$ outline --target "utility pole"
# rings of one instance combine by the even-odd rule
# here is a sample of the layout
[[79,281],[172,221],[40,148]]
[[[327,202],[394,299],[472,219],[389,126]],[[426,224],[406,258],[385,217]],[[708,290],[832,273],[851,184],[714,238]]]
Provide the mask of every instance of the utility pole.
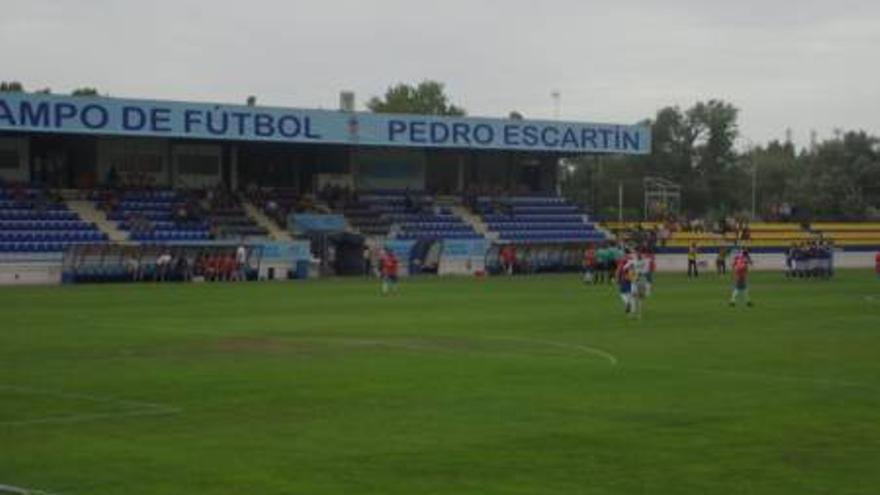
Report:
[[757,163],[754,156],[754,149],[750,147],[749,155],[752,166],[752,187],[751,210],[751,218],[754,222],[756,218],[756,200],[757,178]]
[[554,119],[557,120],[560,118],[560,102],[561,94],[559,90],[553,90],[551,93],[551,98],[553,99],[554,109]]

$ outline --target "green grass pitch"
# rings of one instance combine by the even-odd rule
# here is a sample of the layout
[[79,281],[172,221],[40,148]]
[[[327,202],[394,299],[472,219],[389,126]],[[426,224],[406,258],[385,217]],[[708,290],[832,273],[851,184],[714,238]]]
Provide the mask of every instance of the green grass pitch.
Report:
[[731,281],[707,275],[693,282],[680,275],[660,275],[643,320],[627,319],[612,287],[584,287],[576,274],[508,279],[406,279],[395,296],[380,298],[376,281],[338,279],[284,284],[117,285],[0,289],[0,483],[63,495],[248,494],[880,494],[880,281],[867,271],[846,271],[830,282],[784,280],[779,274],[755,274],[752,281],[753,308],[727,307]]

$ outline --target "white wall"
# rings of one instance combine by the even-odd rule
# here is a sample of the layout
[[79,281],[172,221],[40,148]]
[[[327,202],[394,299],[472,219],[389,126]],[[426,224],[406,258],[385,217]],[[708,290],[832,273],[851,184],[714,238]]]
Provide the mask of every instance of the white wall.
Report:
[[[834,268],[874,268],[874,252],[843,252],[839,251],[834,253]],[[785,269],[785,257],[783,253],[752,253],[753,265],[751,270],[766,271],[781,271]],[[687,254],[658,254],[656,258],[657,272],[687,272]],[[705,271],[715,273],[715,253],[701,255],[698,262],[705,262]],[[728,259],[728,269],[730,269],[730,259]]]
[[53,285],[61,283],[62,266],[62,262],[25,262],[17,263],[13,262],[7,263],[0,263],[0,285]]
[[4,169],[0,168],[0,179],[12,182],[30,182],[29,153],[29,140],[26,138],[0,138],[0,150],[7,151],[12,151],[18,154],[19,167],[15,169]]

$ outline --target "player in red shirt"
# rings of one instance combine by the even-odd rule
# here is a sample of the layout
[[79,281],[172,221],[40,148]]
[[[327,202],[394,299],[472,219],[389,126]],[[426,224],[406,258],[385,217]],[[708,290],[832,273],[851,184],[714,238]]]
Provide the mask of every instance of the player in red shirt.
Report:
[[501,250],[500,254],[502,265],[504,272],[508,275],[513,275],[514,269],[516,262],[516,253],[515,248],[511,245],[505,245]]
[[583,265],[584,269],[584,283],[594,283],[595,278],[594,274],[596,266],[596,252],[594,247],[591,243],[586,249],[584,253]]
[[733,264],[734,288],[729,304],[733,307],[736,306],[737,298],[742,297],[748,307],[754,306],[749,297],[747,279],[750,262],[750,258],[746,250],[735,257]]
[[396,290],[398,279],[398,272],[399,262],[393,251],[385,249],[381,256],[382,293],[384,295]]
[[228,254],[223,258],[222,265],[223,277],[223,281],[230,281],[233,279],[233,275],[236,269],[236,263],[235,258],[232,254]]
[[880,251],[878,251],[875,255],[875,272],[879,278],[880,276]]

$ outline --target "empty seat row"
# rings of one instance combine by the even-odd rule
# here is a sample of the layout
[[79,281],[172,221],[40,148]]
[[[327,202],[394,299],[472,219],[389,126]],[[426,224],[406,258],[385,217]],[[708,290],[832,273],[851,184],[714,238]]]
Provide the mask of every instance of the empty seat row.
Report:
[[100,231],[94,230],[75,230],[73,231],[14,231],[0,232],[0,242],[44,242],[77,241],[99,241],[106,240],[106,235]]
[[513,205],[534,205],[538,206],[547,205],[561,205],[568,204],[564,198],[549,196],[537,196],[533,197],[529,196],[518,196],[508,198],[494,199],[486,197],[481,197],[476,201],[480,205],[504,204]]
[[42,189],[34,188],[30,188],[24,189],[20,191],[10,188],[0,188],[0,199],[14,199],[18,195],[23,194],[30,198],[41,196],[46,192]]
[[123,192],[120,196],[122,200],[175,200],[178,196],[177,192],[172,190],[157,190],[155,191],[129,191]]
[[[163,231],[170,230],[186,231],[207,230],[209,226],[204,222],[182,223],[178,223],[170,221],[156,221],[154,222],[150,222],[150,230],[159,230]],[[125,230],[131,230],[131,225],[127,222],[120,222],[119,225],[120,229]]]
[[466,229],[447,230],[445,229],[432,229],[410,230],[405,230],[398,235],[414,235],[423,234],[431,236],[440,237],[449,234],[470,234],[474,233],[474,229],[468,228]]
[[428,213],[421,214],[417,213],[392,214],[386,215],[386,218],[394,222],[415,222],[458,223],[462,222],[461,218],[453,214],[444,213],[439,215]]
[[65,204],[61,203],[37,203],[32,201],[20,202],[13,200],[0,200],[0,209],[5,210],[31,210],[41,208],[51,210],[66,210],[67,208]]
[[171,211],[151,211],[131,212],[117,210],[108,214],[108,219],[112,221],[125,221],[133,215],[140,215],[145,217],[150,220],[163,221],[170,221],[173,219],[173,215]]
[[21,252],[26,253],[49,252],[63,252],[72,246],[84,244],[91,244],[91,242],[83,242],[68,241],[64,242],[0,242],[0,252]]
[[0,231],[13,230],[90,230],[94,228],[94,224],[79,220],[0,220]]
[[538,196],[532,197],[527,196],[523,197],[515,197],[509,198],[510,203],[517,205],[557,205],[566,204],[566,200],[564,198],[549,196]]
[[404,230],[472,230],[469,225],[462,222],[455,223],[433,222],[408,222],[400,224],[400,227]]
[[580,223],[584,222],[585,215],[579,214],[519,214],[515,215],[495,214],[488,214],[483,217],[486,222],[557,222]]
[[28,210],[4,210],[0,209],[0,220],[75,220],[78,218],[75,212],[64,210],[48,210],[44,211]]
[[540,240],[544,241],[555,240],[599,240],[604,239],[604,235],[598,231],[585,231],[581,232],[561,231],[520,231],[518,232],[506,232],[501,235],[501,238],[507,240]]
[[408,232],[398,236],[397,239],[404,240],[417,240],[440,239],[462,239],[460,240],[469,239],[480,239],[483,237],[475,232]]
[[174,230],[170,231],[136,232],[130,235],[130,239],[137,241],[182,241],[207,240],[210,236],[208,231],[183,231]]
[[594,224],[581,222],[521,222],[516,221],[512,222],[487,222],[487,226],[492,230],[502,231],[507,230],[567,230],[571,229],[586,230],[590,230],[594,229]]
[[555,214],[578,213],[579,211],[578,207],[571,205],[573,206],[512,206],[510,209],[513,214]]

